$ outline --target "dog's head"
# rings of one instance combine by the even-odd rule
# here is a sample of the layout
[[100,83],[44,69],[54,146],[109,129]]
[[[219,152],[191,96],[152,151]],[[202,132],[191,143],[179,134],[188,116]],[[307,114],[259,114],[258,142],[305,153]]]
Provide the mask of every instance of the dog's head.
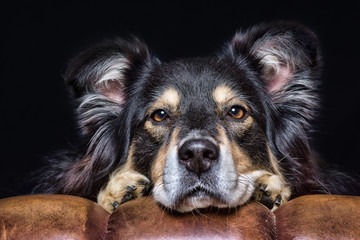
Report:
[[[258,26],[237,34],[216,56],[178,60],[165,63],[150,55],[145,45],[136,39],[105,42],[85,52],[72,62],[66,76],[68,83],[73,86],[74,93],[80,104],[78,108],[79,121],[84,138],[88,141],[83,163],[79,166],[77,182],[72,184],[72,191],[88,193],[106,179],[109,173],[125,162],[135,170],[149,177],[152,182],[152,193],[156,201],[173,209],[184,211],[211,206],[235,206],[245,203],[253,194],[256,178],[264,172],[285,175],[294,188],[299,179],[304,179],[307,172],[299,169],[310,167],[306,154],[310,152],[306,133],[309,128],[309,122],[313,117],[317,102],[315,91],[317,83],[315,79],[319,65],[316,36],[307,29],[291,22]],[[295,164],[288,159],[296,159]]]

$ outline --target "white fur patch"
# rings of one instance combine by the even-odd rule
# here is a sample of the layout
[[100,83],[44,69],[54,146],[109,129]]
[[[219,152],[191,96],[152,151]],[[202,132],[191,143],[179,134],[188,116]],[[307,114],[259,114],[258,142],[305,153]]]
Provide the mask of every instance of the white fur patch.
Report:
[[109,99],[114,102],[121,104],[125,102],[125,97],[123,93],[124,83],[123,85],[124,77],[124,71],[129,67],[129,63],[127,59],[123,58],[115,58],[107,64],[103,73],[95,83],[95,87],[100,93],[104,95]]
[[262,39],[255,42],[252,48],[251,53],[255,55],[260,61],[263,66],[263,77],[267,80],[268,84],[268,88],[269,92],[277,91],[289,82],[293,76],[293,71],[296,67],[295,63],[290,57],[285,55],[280,49],[283,48],[293,48],[291,38],[293,37],[290,35],[282,35],[281,37],[282,41],[279,41],[278,37],[263,37],[267,40]]
[[105,83],[109,80],[123,80],[124,75],[123,74],[124,70],[125,70],[128,68],[129,64],[128,60],[126,58],[120,57],[122,58],[116,58],[110,61],[105,68],[104,72],[97,81],[96,83],[97,85],[102,84],[107,84]]

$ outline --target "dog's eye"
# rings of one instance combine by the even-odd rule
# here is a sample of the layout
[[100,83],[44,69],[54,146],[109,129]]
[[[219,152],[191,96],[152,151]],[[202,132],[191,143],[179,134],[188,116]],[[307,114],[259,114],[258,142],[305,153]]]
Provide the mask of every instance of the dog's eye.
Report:
[[246,112],[247,111],[243,108],[239,106],[232,106],[229,111],[228,114],[229,115],[234,118],[237,119],[241,119],[245,116]]
[[151,118],[156,122],[161,122],[168,118],[168,115],[164,110],[160,109],[152,113]]

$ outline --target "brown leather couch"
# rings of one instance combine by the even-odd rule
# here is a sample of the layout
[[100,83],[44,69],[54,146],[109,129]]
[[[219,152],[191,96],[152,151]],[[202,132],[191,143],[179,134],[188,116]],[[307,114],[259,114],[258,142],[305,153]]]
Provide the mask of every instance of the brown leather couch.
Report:
[[10,198],[0,199],[0,239],[101,239],[240,239],[360,239],[360,197],[327,195],[313,195],[301,197],[293,200],[282,206],[273,213],[259,203],[254,202],[232,211],[226,210],[185,214],[171,213],[165,211],[154,203],[150,197],[144,197],[126,203],[120,206],[111,216],[101,207],[97,204],[84,198],[62,195],[31,195]]

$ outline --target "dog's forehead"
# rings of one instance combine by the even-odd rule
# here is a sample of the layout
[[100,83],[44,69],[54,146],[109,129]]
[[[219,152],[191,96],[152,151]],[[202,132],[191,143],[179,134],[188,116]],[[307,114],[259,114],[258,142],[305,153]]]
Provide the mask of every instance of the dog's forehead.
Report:
[[179,104],[186,105],[206,105],[208,106],[215,103],[223,103],[232,98],[241,97],[243,91],[239,91],[242,81],[245,77],[235,75],[238,70],[222,64],[218,61],[214,61],[203,59],[193,59],[186,61],[174,61],[163,66],[156,74],[156,79],[152,79],[158,84],[155,84],[154,93],[157,102],[167,103],[167,105],[178,106]]

